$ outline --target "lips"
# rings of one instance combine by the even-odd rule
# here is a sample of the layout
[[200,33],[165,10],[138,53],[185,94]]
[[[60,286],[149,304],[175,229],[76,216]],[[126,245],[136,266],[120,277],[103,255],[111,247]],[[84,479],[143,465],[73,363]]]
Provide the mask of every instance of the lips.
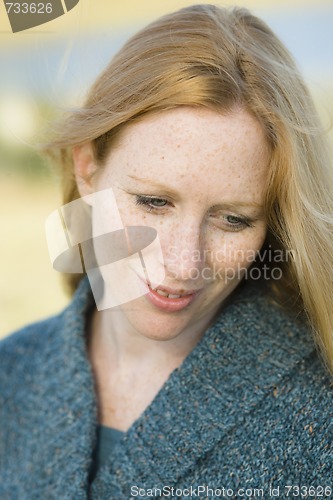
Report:
[[154,306],[159,309],[168,312],[174,312],[182,310],[189,306],[193,302],[201,290],[194,290],[172,289],[168,287],[163,286],[159,286],[154,289],[149,286],[146,282],[144,282],[145,288],[145,296],[148,301]]

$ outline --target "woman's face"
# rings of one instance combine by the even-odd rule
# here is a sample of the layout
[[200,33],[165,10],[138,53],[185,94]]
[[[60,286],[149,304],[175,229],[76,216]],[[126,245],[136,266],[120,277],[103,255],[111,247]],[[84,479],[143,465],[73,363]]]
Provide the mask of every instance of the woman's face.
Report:
[[[164,267],[165,276],[155,292],[144,273],[137,276],[143,295],[120,306],[124,327],[131,328],[145,337],[163,340],[173,339],[192,328],[206,328],[224,301],[241,280],[254,255],[262,247],[266,234],[263,205],[269,158],[269,150],[261,126],[248,112],[238,108],[226,115],[201,108],[183,107],[146,117],[125,129],[120,140],[108,156],[105,167],[99,170],[94,179],[94,187],[96,191],[112,188],[123,226],[149,226],[157,230],[162,251],[162,256],[158,265]],[[94,215],[92,230],[99,222]],[[108,281],[108,275],[102,271],[104,281]],[[109,286],[118,287],[114,282]]]

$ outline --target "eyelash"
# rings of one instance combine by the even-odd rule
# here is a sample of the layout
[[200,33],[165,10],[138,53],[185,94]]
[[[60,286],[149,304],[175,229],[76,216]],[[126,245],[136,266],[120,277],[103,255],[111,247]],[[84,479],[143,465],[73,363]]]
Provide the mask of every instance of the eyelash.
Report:
[[[162,198],[156,197],[144,196],[140,195],[136,195],[135,200],[136,205],[140,205],[145,207],[145,208],[148,212],[159,211],[164,208],[171,204],[166,200]],[[154,201],[160,201],[165,202],[165,205],[156,206],[152,205],[153,200]]]
[[[146,211],[150,213],[157,213],[157,212],[161,213],[163,209],[171,205],[169,201],[163,198],[147,196],[139,195],[135,195],[135,204],[139,206],[143,206]],[[250,219],[246,217],[242,217],[230,215],[225,216],[231,218],[237,221],[236,225],[227,221],[228,227],[231,230],[236,231],[246,227],[254,227]],[[162,202],[166,204],[155,206],[151,204],[155,201]]]
[[230,228],[233,226],[234,226],[235,230],[247,227],[254,227],[249,218],[236,216],[231,215],[226,216],[237,220],[237,224],[233,224],[227,221],[228,224]]

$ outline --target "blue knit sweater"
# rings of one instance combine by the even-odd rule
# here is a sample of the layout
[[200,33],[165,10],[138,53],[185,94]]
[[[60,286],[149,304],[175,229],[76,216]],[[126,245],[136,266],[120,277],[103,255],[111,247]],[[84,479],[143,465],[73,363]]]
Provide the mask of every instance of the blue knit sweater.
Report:
[[[316,353],[307,328],[272,303],[265,292],[258,286],[247,285],[238,291],[219,317],[179,368],[173,372],[151,404],[129,430],[115,448],[108,465],[100,469],[92,485],[88,480],[96,437],[97,415],[93,378],[85,347],[85,327],[87,315],[93,304],[87,281],[83,279],[70,306],[60,315],[25,328],[0,342],[0,500],[100,499],[167,498],[244,498],[243,490],[258,488],[262,498],[273,498],[271,488],[282,498],[287,498],[288,486],[316,487],[317,498],[330,498],[328,488],[320,495],[320,488],[332,487],[332,384]],[[294,488],[289,494],[289,498],[301,497]],[[308,490],[309,498],[315,498],[314,490]]]

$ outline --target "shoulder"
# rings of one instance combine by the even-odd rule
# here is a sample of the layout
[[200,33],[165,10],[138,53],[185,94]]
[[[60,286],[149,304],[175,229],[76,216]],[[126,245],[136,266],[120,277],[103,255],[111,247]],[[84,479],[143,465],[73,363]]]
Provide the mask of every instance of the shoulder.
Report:
[[231,362],[225,365],[235,378],[242,380],[245,376],[257,388],[264,388],[270,387],[272,394],[276,394],[276,388],[288,385],[290,391],[299,391],[299,397],[309,398],[312,394],[317,401],[327,401],[332,395],[332,379],[320,355],[310,326],[304,316],[298,315],[292,311],[284,308],[275,302],[267,288],[257,284],[245,283],[243,287],[236,291],[232,299],[221,313],[211,331],[209,337],[210,347],[214,345],[214,352],[219,354],[222,358],[228,357]]
[[0,398],[4,396],[10,390],[12,394],[14,389],[21,385],[26,386],[35,373],[35,376],[40,368],[50,357],[61,341],[59,334],[62,330],[64,319],[64,312],[48,319],[31,324],[8,336],[0,342]]
[[46,319],[31,324],[17,331],[0,341],[0,378],[4,370],[3,366],[11,367],[16,370],[21,366],[25,367],[33,364],[35,359],[40,359],[44,356],[50,356],[58,344],[62,344],[65,338],[78,323],[83,327],[84,325],[86,309],[90,304],[90,290],[87,281],[83,280],[69,305],[62,311],[58,314]]
[[268,287],[263,284],[250,282],[244,282],[233,294],[225,309],[223,309],[214,326],[216,330],[228,328],[233,334],[252,341],[254,349],[260,349],[264,343],[271,345],[273,349],[283,345],[285,354],[289,349],[290,353],[297,352],[311,352],[315,347],[310,325],[307,321],[305,315],[301,315],[277,303]]
[[43,344],[47,344],[49,338],[53,336],[60,327],[63,315],[63,312],[55,316],[30,324],[14,332],[0,341],[0,357],[3,358],[7,356],[21,356],[25,354],[31,354],[36,348],[41,349]]
[[51,373],[56,374],[61,366],[55,366],[69,361],[67,356],[71,343],[83,338],[87,311],[91,304],[91,294],[88,280],[82,280],[69,306],[59,314],[42,321],[31,324],[3,339],[0,343],[0,398],[7,395],[11,396],[19,391],[32,387],[38,379],[40,384]]
[[[222,470],[221,464],[225,464],[225,470],[229,470],[231,462],[239,472],[245,465],[253,478],[261,469],[262,477],[273,471],[287,482],[295,481],[302,466],[311,479],[320,481],[328,478],[332,467],[331,449],[330,445],[333,428],[332,378],[318,353],[310,328],[305,320],[282,308],[272,301],[269,293],[259,287],[244,285],[223,310],[195,356],[188,365],[188,375],[183,385],[187,394],[193,382],[197,390],[191,401],[208,401],[205,412],[218,428],[223,414],[223,426],[212,455],[218,469],[216,475]],[[229,428],[229,434],[225,441],[224,428]],[[203,420],[198,410],[198,420]]]

